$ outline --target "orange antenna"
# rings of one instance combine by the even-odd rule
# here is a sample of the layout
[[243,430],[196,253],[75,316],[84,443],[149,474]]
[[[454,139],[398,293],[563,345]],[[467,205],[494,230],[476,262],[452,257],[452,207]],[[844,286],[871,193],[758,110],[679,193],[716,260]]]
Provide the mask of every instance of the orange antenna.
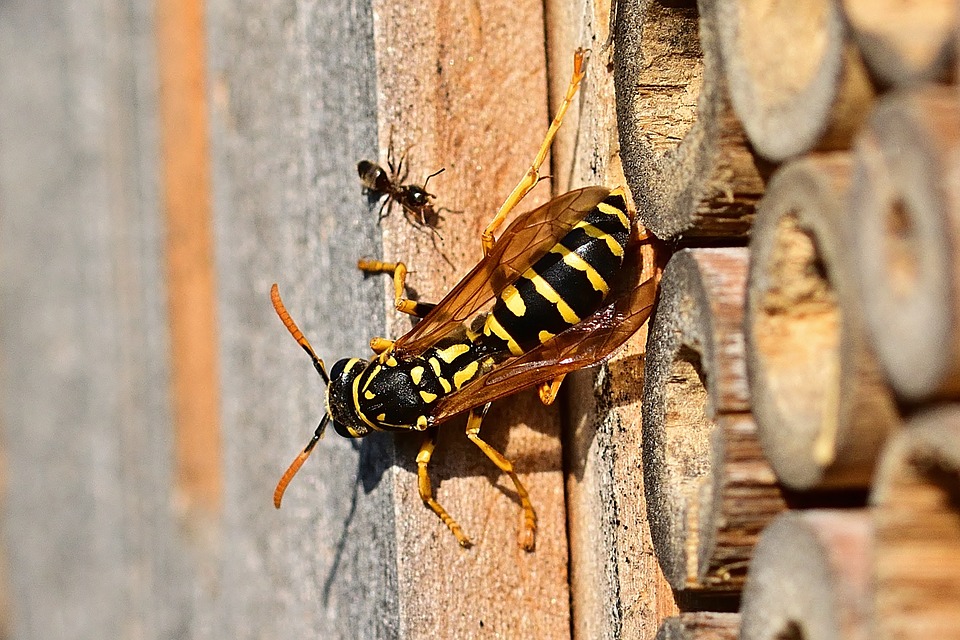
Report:
[[316,369],[323,379],[325,383],[329,384],[329,377],[326,371],[323,361],[317,356],[309,342],[295,323],[286,309],[280,297],[278,286],[275,282],[270,289],[271,300],[276,312],[284,325],[296,341],[306,352],[312,360]]
[[280,508],[283,496],[288,485],[307,459],[318,441],[322,438],[329,419],[329,415],[325,414],[317,428],[314,435],[308,444],[299,455],[295,458],[279,481],[275,489],[273,497],[273,502],[276,509]]

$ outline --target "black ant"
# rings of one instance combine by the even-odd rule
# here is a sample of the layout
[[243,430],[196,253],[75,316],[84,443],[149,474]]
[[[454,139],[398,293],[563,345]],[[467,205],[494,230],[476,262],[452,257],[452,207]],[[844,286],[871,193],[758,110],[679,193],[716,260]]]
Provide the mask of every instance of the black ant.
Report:
[[360,161],[357,166],[358,173],[365,192],[381,197],[386,196],[378,213],[378,220],[385,218],[390,212],[394,203],[400,205],[409,221],[417,226],[430,228],[435,234],[440,219],[439,210],[435,209],[432,202],[435,196],[426,190],[429,180],[443,172],[444,168],[428,176],[422,186],[403,183],[407,176],[407,172],[403,170],[403,157],[395,167],[391,150],[388,154],[388,171],[376,163],[365,160]]

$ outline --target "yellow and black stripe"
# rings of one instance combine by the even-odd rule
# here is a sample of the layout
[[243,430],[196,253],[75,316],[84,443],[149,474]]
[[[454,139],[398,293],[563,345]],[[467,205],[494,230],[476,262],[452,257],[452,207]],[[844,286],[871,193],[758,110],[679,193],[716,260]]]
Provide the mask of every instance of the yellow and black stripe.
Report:
[[561,239],[555,246],[501,293],[485,323],[483,333],[488,346],[499,342],[499,347],[517,356],[546,341],[597,311],[610,290],[611,284],[623,263],[624,251],[630,236],[630,222],[626,212],[626,204],[620,191],[614,191]]

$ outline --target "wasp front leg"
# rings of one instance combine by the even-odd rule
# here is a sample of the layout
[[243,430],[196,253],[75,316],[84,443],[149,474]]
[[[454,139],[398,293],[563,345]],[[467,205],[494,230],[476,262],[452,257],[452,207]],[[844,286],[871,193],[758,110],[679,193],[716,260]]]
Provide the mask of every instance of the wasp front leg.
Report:
[[511,211],[540,180],[539,170],[545,160],[556,134],[585,74],[584,67],[585,51],[581,48],[575,52],[573,73],[567,91],[549,128],[534,161],[525,174],[501,206],[493,219],[482,233],[482,244],[484,256],[488,255],[495,242],[494,234],[502,225]]
[[395,308],[399,311],[420,318],[425,317],[436,305],[432,303],[426,303],[413,301],[405,297],[405,281],[408,271],[403,262],[391,263],[369,259],[360,259],[357,264],[358,268],[366,273],[387,273],[393,275],[395,295]]
[[479,437],[481,423],[490,405],[488,402],[485,406],[472,409],[469,414],[466,430],[466,435],[499,468],[510,477],[514,484],[520,500],[523,513],[523,529],[519,541],[520,546],[526,551],[532,551],[535,547],[536,525],[537,521],[535,511],[527,491],[514,470],[513,464],[504,456]]
[[431,483],[428,472],[428,466],[435,448],[436,440],[436,429],[430,429],[426,434],[416,459],[418,467],[418,487],[420,496],[425,505],[431,509],[450,530],[457,539],[461,547],[468,548],[472,546],[472,542],[466,536],[459,525],[433,497]]

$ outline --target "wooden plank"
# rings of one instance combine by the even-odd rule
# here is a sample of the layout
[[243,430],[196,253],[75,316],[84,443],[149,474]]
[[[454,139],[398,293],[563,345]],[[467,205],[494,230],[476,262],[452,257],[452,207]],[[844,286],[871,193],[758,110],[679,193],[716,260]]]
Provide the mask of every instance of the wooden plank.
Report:
[[3,200],[0,239],[0,360],[3,366],[0,405],[3,409],[7,479],[4,521],[12,599],[13,637],[99,638],[104,637],[178,637],[189,633],[193,612],[189,598],[194,588],[189,545],[171,504],[173,444],[170,420],[161,223],[156,182],[156,75],[151,2],[44,4],[18,0],[0,5],[0,187]]
[[[444,166],[447,171],[430,183],[440,205],[462,213],[444,213],[437,250],[424,232],[413,228],[397,214],[384,221],[384,257],[404,260],[415,270],[408,281],[424,301],[437,301],[480,257],[480,233],[532,161],[549,123],[542,3],[530,0],[485,2],[469,8],[438,0],[374,2],[380,158],[384,158],[391,140],[397,152],[405,153],[415,182]],[[484,422],[483,437],[513,461],[538,513],[537,551],[528,554],[518,547],[520,514],[511,483],[464,436],[462,419],[444,425],[431,471],[436,497],[458,521],[476,545],[466,552],[418,498],[414,461],[418,437],[403,445],[395,482],[398,587],[401,593],[401,633],[406,637],[472,637],[494,635],[509,637],[563,637],[569,633],[566,527],[557,407],[544,408],[531,392],[495,405]],[[389,298],[386,307],[390,337],[409,331],[410,319],[396,313]],[[522,211],[548,199],[550,192],[542,185],[519,206]],[[572,52],[553,73],[567,83],[572,69]]]
[[[605,365],[570,376],[564,384],[564,449],[570,544],[570,573],[573,636],[577,638],[654,638],[661,620],[677,612],[672,593],[659,568],[653,549],[647,522],[640,452],[640,399],[646,331],[639,332]],[[620,164],[612,63],[616,50],[602,47],[609,37],[610,8],[607,4],[574,0],[552,0],[547,3],[549,53],[552,66],[566,61],[575,46],[590,47],[591,55],[581,94],[576,124],[560,134],[552,171],[559,190],[597,184],[614,186],[626,184]],[[563,89],[562,83],[554,79],[550,94],[557,97]]]
[[166,232],[167,286],[172,355],[172,385],[176,440],[177,485],[183,508],[201,518],[214,518],[221,500],[222,489],[215,303],[213,260],[209,137],[207,115],[205,37],[201,0],[158,0],[156,31],[160,83],[159,100],[161,148],[161,174]]
[[369,5],[340,1],[301,7],[285,0],[234,2],[210,0],[207,12],[214,196],[213,203],[219,298],[224,477],[225,488],[220,546],[212,569],[211,588],[199,602],[200,627],[217,637],[280,637],[371,638],[396,637],[399,621],[394,532],[394,444],[388,437],[353,443],[331,436],[323,442],[288,491],[283,510],[276,512],[271,505],[272,488],[291,458],[305,445],[324,409],[322,382],[275,315],[269,300],[270,283],[277,281],[289,309],[320,354],[329,360],[365,352],[368,337],[383,331],[381,283],[365,280],[355,267],[357,255],[379,253],[380,230],[361,197],[354,163],[376,149],[376,90],[372,50],[373,18]]

